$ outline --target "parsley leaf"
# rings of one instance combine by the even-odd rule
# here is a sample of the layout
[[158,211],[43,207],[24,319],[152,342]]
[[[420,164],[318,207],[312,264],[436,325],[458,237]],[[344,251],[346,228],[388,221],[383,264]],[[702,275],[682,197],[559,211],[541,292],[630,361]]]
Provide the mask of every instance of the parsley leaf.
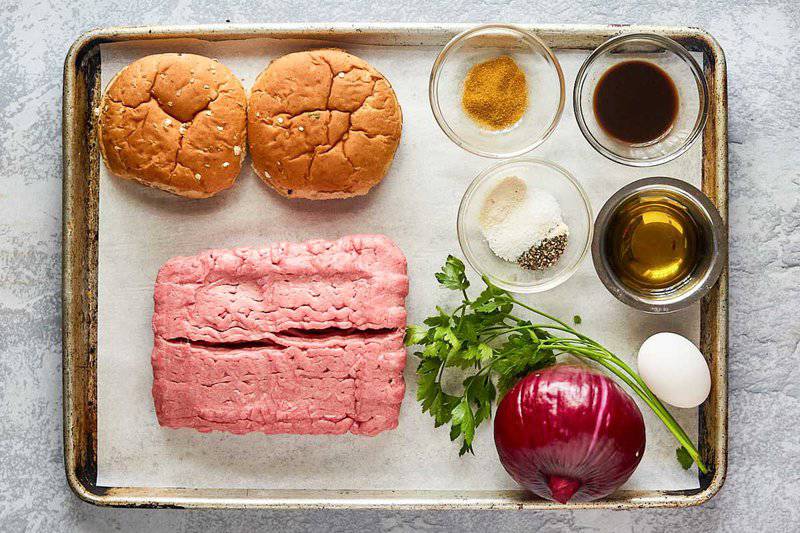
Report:
[[449,255],[444,266],[443,265],[442,271],[435,274],[437,281],[442,285],[451,290],[466,290],[470,284],[466,277],[464,264],[461,260],[451,255]]
[[541,342],[534,341],[530,335],[512,334],[498,350],[498,355],[493,367],[500,376],[498,386],[503,395],[522,378],[533,371],[555,364],[556,358],[551,349],[541,348]]
[[412,325],[407,328],[404,340],[404,345],[409,346],[423,343],[426,338],[428,334],[428,328],[424,328],[419,326]]
[[471,444],[474,437],[475,427],[475,420],[472,410],[466,397],[465,397],[452,409],[452,423],[453,427],[458,426],[459,430],[463,435],[464,439],[459,455],[462,455],[468,451],[472,453],[472,448]]
[[418,382],[417,399],[421,404],[423,412],[429,412],[434,418],[436,428],[448,422],[451,418],[451,414],[454,404],[458,402],[458,398],[445,393],[442,389],[438,379],[441,366],[440,362],[433,359],[423,359],[417,369]]
[[678,461],[684,470],[688,470],[694,463],[694,460],[686,449],[685,447],[681,446],[676,449],[676,456]]

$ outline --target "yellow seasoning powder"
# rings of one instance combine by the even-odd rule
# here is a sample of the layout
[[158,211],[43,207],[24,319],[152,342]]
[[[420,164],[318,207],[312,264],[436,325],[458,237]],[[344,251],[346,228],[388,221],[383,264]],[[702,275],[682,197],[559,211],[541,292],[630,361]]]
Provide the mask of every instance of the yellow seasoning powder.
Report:
[[502,130],[515,124],[524,115],[528,104],[527,83],[525,74],[511,57],[504,55],[475,65],[468,72],[464,82],[462,98],[462,105],[467,115],[481,125],[494,130]]

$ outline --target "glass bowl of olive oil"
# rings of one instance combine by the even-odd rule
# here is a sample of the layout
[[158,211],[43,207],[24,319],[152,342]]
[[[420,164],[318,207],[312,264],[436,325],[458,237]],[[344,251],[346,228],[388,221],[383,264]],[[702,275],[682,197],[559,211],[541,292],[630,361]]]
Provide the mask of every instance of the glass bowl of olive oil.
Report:
[[654,313],[671,312],[688,306],[702,297],[716,282],[725,263],[727,252],[724,224],[716,208],[702,192],[685,182],[671,178],[655,177],[636,181],[623,188],[611,197],[601,210],[596,220],[592,248],[593,262],[601,281],[614,296],[624,303],[641,310]]

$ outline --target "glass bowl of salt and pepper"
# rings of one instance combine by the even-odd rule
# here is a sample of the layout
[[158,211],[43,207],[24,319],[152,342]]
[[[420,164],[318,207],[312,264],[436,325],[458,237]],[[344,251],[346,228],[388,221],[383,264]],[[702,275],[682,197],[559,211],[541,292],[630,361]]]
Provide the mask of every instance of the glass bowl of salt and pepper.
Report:
[[480,173],[468,187],[461,201],[457,219],[457,228],[459,243],[468,263],[477,271],[486,276],[498,287],[517,293],[533,293],[552,289],[572,276],[590,248],[593,229],[593,214],[589,200],[583,188],[567,170],[552,162],[534,158],[519,158],[497,164]]

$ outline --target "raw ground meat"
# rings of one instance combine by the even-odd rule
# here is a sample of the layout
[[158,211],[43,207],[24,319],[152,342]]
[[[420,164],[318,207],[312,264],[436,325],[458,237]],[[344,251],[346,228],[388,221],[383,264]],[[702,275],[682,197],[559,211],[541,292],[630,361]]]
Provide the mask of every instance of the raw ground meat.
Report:
[[303,243],[279,243],[260,249],[210,250],[196,256],[171,258],[160,270],[155,286],[154,341],[152,360],[154,374],[153,395],[161,426],[209,431],[323,434],[353,433],[371,435],[396,427],[405,386],[402,375],[406,357],[403,341],[406,314],[404,303],[408,290],[405,257],[386,236],[348,236],[335,241],[310,241]]

